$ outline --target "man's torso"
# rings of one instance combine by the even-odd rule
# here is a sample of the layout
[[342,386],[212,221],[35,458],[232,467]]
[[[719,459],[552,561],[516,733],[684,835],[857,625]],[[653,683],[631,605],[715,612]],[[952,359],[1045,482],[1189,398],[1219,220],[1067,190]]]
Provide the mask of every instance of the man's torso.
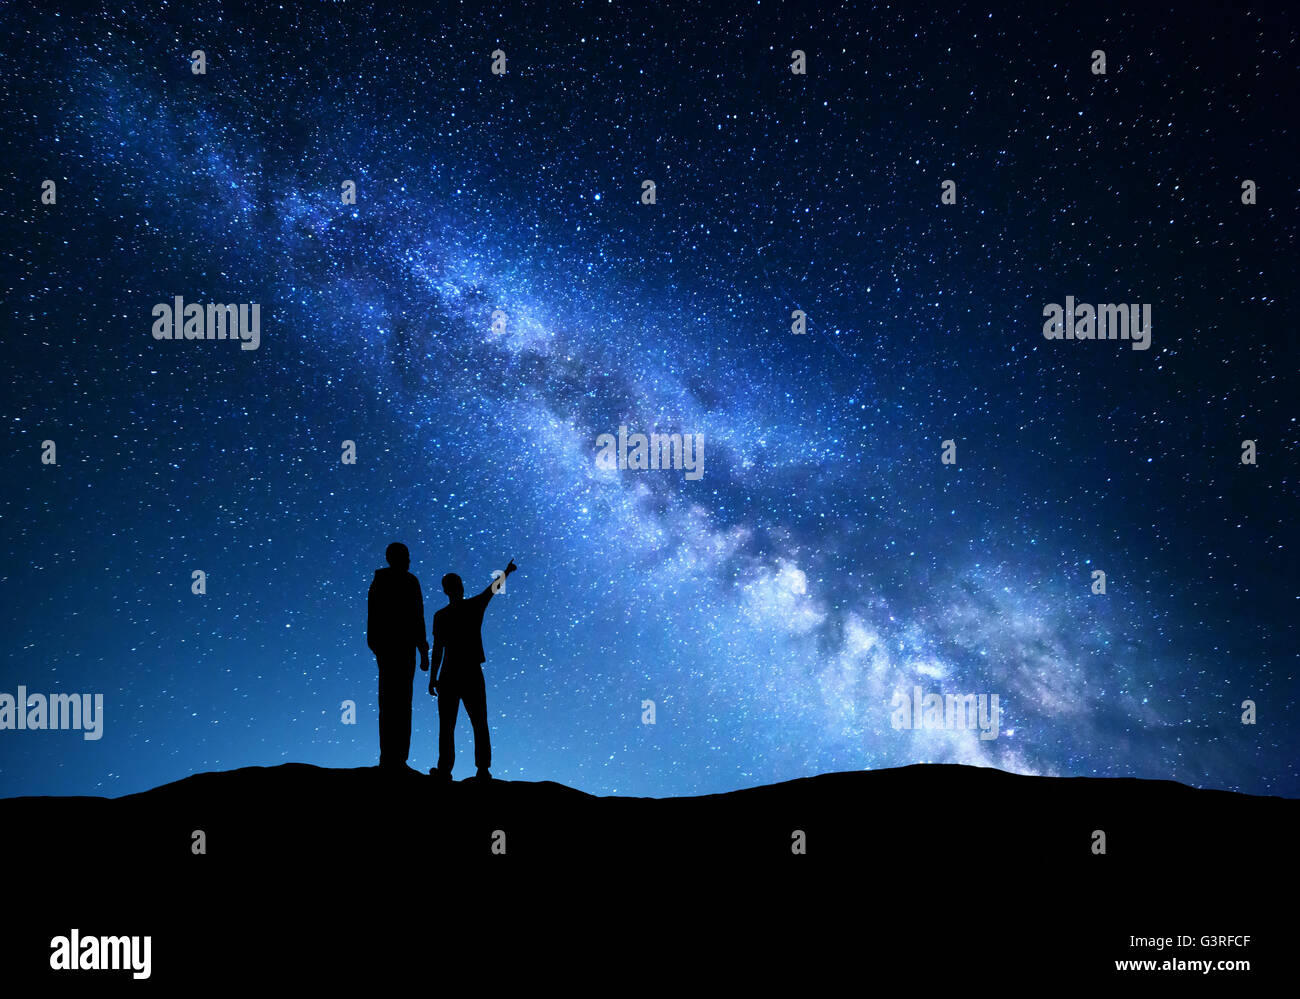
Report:
[[370,614],[369,628],[375,648],[396,651],[414,650],[424,639],[422,600],[417,578],[408,571],[378,570],[371,587]]

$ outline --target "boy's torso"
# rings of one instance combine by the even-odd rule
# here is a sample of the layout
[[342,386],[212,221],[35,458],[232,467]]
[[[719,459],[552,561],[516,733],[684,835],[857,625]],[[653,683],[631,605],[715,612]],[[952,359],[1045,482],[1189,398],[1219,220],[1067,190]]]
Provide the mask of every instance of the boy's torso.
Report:
[[481,635],[481,627],[487,600],[483,594],[450,603],[436,612],[433,621],[433,633],[435,642],[445,647],[445,666],[476,666],[485,661]]

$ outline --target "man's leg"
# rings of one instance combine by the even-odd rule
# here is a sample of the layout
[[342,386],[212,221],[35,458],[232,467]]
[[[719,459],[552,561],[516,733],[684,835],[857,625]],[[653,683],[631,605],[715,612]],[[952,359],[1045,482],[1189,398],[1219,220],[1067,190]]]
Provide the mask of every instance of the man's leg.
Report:
[[400,663],[400,671],[397,681],[397,689],[394,693],[394,711],[395,715],[393,736],[395,765],[404,766],[408,763],[409,757],[412,723],[412,706],[414,673],[416,666],[416,652],[412,649],[404,653]]
[[476,667],[466,679],[462,696],[473,729],[476,767],[480,771],[487,771],[491,764],[491,749],[486,710],[485,681],[481,667]]
[[400,767],[406,764],[409,756],[412,708],[412,692],[415,664],[415,654],[412,650],[377,657],[379,666],[379,720],[381,753],[380,766]]
[[444,680],[439,684],[438,691],[439,741],[439,754],[437,768],[442,775],[449,777],[453,768],[455,755],[454,734],[458,712],[460,695],[457,686]]
[[393,657],[387,654],[377,654],[378,676],[378,716],[380,751],[380,767],[391,766],[395,748],[393,744],[393,692],[396,686],[395,665]]

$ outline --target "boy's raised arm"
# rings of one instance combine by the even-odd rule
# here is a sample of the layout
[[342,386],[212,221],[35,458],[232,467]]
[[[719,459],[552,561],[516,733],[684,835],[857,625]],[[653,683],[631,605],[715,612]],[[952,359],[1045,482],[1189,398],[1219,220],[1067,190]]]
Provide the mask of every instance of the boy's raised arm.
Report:
[[[478,596],[486,596],[489,600],[498,590],[498,578],[494,577],[493,581]],[[500,578],[502,580],[518,569],[512,558]]]

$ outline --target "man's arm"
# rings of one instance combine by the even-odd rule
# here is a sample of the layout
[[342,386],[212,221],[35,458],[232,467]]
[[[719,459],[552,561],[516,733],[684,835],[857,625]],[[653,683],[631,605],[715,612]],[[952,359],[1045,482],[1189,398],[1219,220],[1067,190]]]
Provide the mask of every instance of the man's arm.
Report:
[[417,646],[420,651],[420,668],[426,671],[429,667],[429,644],[427,640],[427,633],[424,614],[422,592],[418,579],[416,579],[415,586],[419,636]]
[[504,587],[504,579],[518,569],[512,559],[504,571],[501,577],[495,578],[478,596],[485,597],[490,600],[492,595],[496,594],[498,585]]
[[375,587],[373,581],[368,589],[367,606],[366,640],[368,648],[373,652],[375,651],[374,641],[375,615]]

